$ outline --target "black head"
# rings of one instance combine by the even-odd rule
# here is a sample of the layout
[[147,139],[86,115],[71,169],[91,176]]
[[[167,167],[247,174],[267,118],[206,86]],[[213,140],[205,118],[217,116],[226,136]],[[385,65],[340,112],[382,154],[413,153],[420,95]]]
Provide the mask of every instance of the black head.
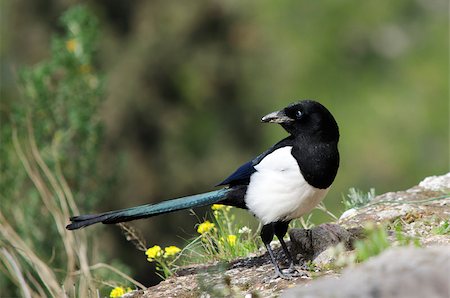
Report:
[[327,108],[315,101],[311,100],[303,100],[298,102],[291,104],[283,109],[269,114],[265,116],[261,119],[262,122],[275,123],[279,124],[289,133],[294,136],[308,136],[318,138],[327,141],[339,141],[339,133],[338,126],[334,118]]

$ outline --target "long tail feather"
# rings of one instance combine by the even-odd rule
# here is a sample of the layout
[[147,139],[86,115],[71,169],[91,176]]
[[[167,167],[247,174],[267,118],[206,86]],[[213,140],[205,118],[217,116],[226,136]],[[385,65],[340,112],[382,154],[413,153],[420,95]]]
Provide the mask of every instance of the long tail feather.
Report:
[[69,218],[72,222],[66,226],[66,229],[73,230],[88,226],[100,222],[104,224],[112,224],[150,217],[165,213],[173,212],[175,211],[208,205],[217,203],[226,198],[231,189],[225,188],[218,190],[209,192],[165,201],[155,204],[148,204],[121,210],[107,212],[99,214],[82,215]]

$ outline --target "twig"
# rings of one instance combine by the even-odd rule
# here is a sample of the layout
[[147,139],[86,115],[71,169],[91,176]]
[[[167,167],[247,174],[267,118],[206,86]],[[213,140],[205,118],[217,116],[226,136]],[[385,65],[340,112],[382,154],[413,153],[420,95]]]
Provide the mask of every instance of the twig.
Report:
[[143,237],[140,232],[131,226],[124,223],[118,223],[117,226],[119,226],[121,229],[126,238],[126,240],[132,242],[135,247],[139,250],[144,252],[147,250],[147,246]]

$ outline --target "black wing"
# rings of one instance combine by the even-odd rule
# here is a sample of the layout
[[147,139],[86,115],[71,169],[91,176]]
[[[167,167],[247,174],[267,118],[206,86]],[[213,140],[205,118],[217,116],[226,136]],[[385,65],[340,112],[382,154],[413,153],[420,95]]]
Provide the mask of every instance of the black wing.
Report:
[[220,183],[215,186],[227,185],[234,184],[232,185],[241,184],[248,184],[250,177],[256,170],[254,167],[253,160],[246,163],[240,167],[233,173],[230,176]]
[[258,156],[254,159],[246,163],[240,167],[227,178],[216,186],[228,185],[232,186],[237,185],[248,185],[250,180],[250,176],[256,171],[255,166],[260,163],[263,158],[277,149],[283,147],[292,145],[292,137],[287,137],[276,144]]

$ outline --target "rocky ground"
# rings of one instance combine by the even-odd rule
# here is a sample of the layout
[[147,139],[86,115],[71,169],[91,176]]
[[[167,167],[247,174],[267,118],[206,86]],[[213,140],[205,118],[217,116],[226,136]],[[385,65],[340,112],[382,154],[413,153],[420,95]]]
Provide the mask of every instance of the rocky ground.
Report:
[[[358,209],[350,209],[335,223],[320,225],[309,230],[301,229],[292,229],[289,233],[291,241],[289,246],[298,259],[312,260],[314,265],[298,277],[288,280],[272,278],[273,269],[268,256],[263,250],[257,254],[225,264],[203,264],[180,270],[177,275],[143,291],[134,291],[126,297],[299,297],[450,297],[450,234],[441,231],[446,220],[450,220],[450,173],[445,175],[427,178],[418,185],[405,191],[387,193],[376,197],[367,205]],[[406,246],[390,248],[381,254],[359,264],[351,264],[342,269],[342,265],[336,266],[338,256],[335,246],[340,243],[340,247],[351,252],[341,252],[341,254],[351,254],[352,246],[355,239],[364,237],[363,228],[369,222],[401,225],[401,232],[406,236],[420,241],[421,248]],[[280,262],[285,258],[280,248],[276,246],[275,251]],[[389,239],[395,243],[395,238],[391,232]]]

